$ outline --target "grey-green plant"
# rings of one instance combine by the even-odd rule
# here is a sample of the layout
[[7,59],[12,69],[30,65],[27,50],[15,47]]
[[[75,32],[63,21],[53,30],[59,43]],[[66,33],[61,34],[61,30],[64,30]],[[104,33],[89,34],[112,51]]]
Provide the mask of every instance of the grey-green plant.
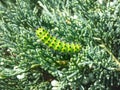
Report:
[[[120,88],[120,8],[120,0],[112,0],[114,1],[108,0],[103,1],[97,0],[10,0],[4,1],[6,0],[1,0],[0,3],[0,89],[3,90],[50,90],[54,88],[62,90],[114,90]],[[56,51],[44,45],[36,35],[36,30],[41,27],[44,27],[49,32],[60,40],[65,41],[70,43],[75,42],[79,43],[82,47],[80,51],[75,53],[70,54],[68,53]],[[52,82],[56,80],[58,82],[56,86]]]

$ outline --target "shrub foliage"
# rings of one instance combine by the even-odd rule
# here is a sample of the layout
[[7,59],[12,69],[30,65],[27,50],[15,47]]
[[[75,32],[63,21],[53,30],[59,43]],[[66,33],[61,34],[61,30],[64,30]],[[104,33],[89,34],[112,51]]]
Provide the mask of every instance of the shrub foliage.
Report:
[[[120,8],[120,0],[114,0],[112,1],[108,0],[104,1],[96,0],[10,0],[4,1],[6,0],[0,0],[0,10],[1,8],[0,15],[0,86],[1,90],[50,90],[54,88],[58,88],[55,90],[113,90],[120,87]],[[70,43],[75,42],[80,44],[82,48],[79,52],[70,54],[71,53],[67,53],[56,51],[44,45],[35,34],[36,30],[40,27],[44,27],[46,30],[59,39]],[[55,87],[52,83],[55,79],[58,83]]]

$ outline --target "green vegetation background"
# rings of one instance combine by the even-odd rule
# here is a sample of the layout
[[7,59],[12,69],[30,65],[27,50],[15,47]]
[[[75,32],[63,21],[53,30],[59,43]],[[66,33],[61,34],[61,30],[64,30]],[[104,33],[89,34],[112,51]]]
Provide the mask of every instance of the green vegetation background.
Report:
[[[0,3],[0,89],[3,90],[53,90],[53,88],[58,88],[55,90],[113,90],[120,86],[120,25],[120,1],[118,0],[115,2],[109,0],[101,2],[94,0],[1,0]],[[41,42],[35,34],[35,30],[39,28],[39,27],[43,27],[59,39],[67,42],[71,42],[78,43],[82,45],[82,49],[77,53],[73,53],[71,54],[67,53],[63,53],[50,49]],[[57,85],[53,85],[55,80],[57,81]]]

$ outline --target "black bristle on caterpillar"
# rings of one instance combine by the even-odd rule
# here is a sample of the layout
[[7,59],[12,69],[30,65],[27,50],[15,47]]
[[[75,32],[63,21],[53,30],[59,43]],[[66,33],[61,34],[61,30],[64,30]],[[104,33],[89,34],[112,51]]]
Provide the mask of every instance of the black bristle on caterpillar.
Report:
[[62,41],[51,35],[48,31],[43,28],[38,28],[40,29],[36,30],[36,34],[44,44],[50,48],[52,48],[54,50],[66,53],[72,53],[79,52],[81,48],[81,45],[79,44],[70,43]]

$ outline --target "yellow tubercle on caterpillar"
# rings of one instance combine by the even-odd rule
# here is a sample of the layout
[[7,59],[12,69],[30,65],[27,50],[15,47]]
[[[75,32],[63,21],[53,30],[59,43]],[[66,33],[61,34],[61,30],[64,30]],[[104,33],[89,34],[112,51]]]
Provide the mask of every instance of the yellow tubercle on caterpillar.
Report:
[[64,47],[63,47],[66,52],[70,52],[70,47],[69,49],[70,45],[69,43],[64,43]]
[[36,34],[43,43],[50,48],[54,49],[54,50],[66,53],[75,53],[80,51],[81,47],[81,45],[79,44],[70,43],[62,41],[51,35],[48,31],[43,28],[38,28],[40,29],[36,30]]
[[42,29],[38,29],[37,31],[36,29],[36,35],[39,36],[40,39],[45,35],[49,33],[47,32]]
[[48,47],[53,48],[57,45],[55,45],[56,38],[52,37],[51,36],[49,42]]
[[68,43],[63,42],[61,47],[62,47],[61,51],[64,52],[68,52],[67,47],[66,43],[67,44]]
[[75,53],[75,44],[72,42],[70,46],[70,50],[71,52],[74,51]]
[[76,44],[75,45],[75,52],[79,50],[81,48],[80,45]]
[[61,50],[62,46],[61,48],[61,41],[57,39],[56,42],[56,44],[54,48],[56,49],[54,50]]
[[49,39],[49,35],[48,37],[49,34],[47,33],[43,35],[43,38],[41,35],[41,40],[45,41]]

